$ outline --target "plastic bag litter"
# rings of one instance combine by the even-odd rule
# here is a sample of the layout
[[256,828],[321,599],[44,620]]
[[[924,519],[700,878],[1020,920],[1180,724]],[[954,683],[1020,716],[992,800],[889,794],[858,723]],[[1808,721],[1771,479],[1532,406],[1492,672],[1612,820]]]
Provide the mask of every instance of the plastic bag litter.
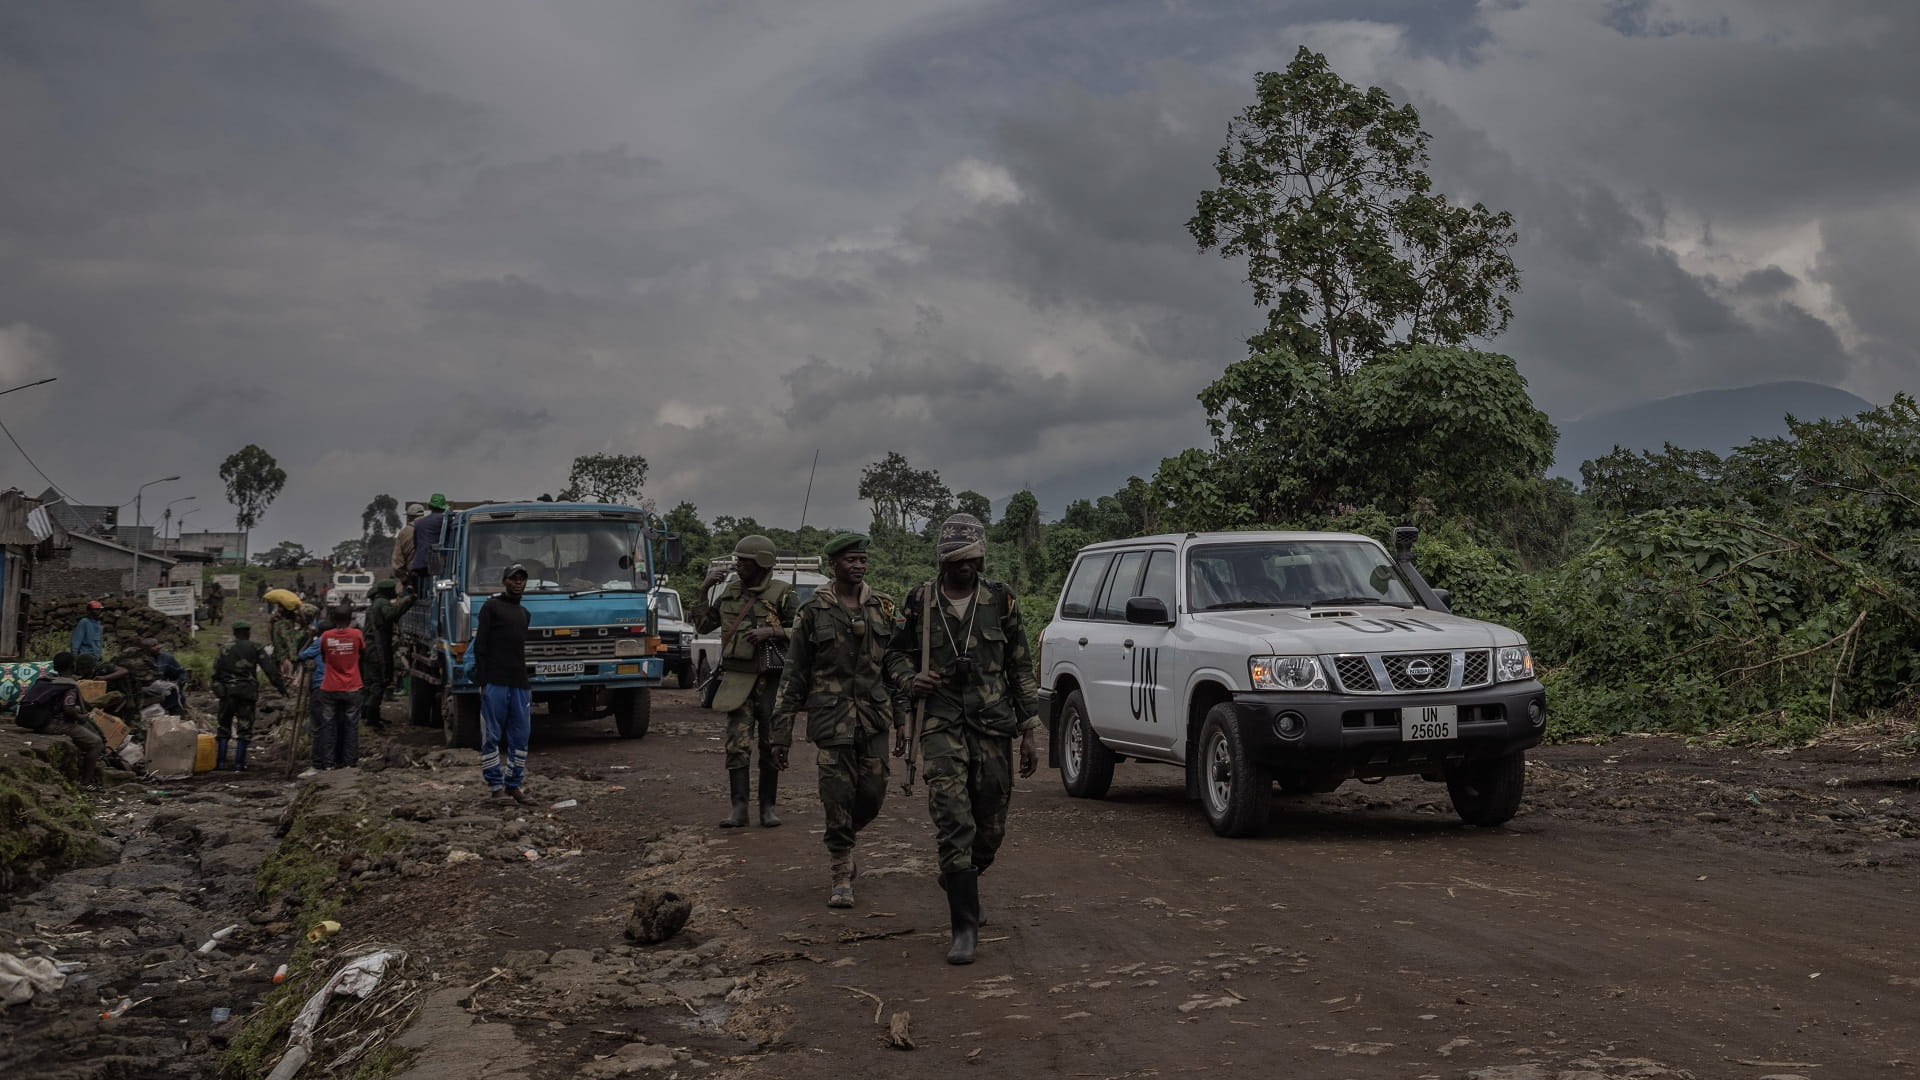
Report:
[[53,959],[42,957],[22,958],[9,953],[0,953],[0,1009],[29,1001],[37,994],[56,992],[65,985],[66,975],[59,971]]
[[382,947],[351,960],[332,975],[325,984],[308,999],[294,1019],[290,1028],[288,1050],[269,1076],[269,1080],[288,1080],[299,1072],[311,1055],[313,1036],[332,998],[343,995],[365,999],[377,989],[389,966],[405,960],[405,950],[391,947]]

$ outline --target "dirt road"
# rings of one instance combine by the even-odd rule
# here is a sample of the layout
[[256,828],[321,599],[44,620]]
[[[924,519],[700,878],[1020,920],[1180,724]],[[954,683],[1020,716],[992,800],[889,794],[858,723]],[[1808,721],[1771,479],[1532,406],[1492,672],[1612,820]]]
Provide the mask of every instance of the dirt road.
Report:
[[[484,803],[471,757],[435,750],[433,733],[406,730],[371,743],[385,767],[328,776],[327,795],[357,827],[412,830],[382,859],[342,852],[338,946],[397,941],[411,950],[423,1008],[401,1039],[415,1080],[639,1075],[809,1077],[950,1075],[969,1066],[1004,1077],[1136,1077],[1199,1074],[1466,1080],[1607,1080],[1634,1077],[1874,1079],[1920,1075],[1920,792],[1912,753],[1832,746],[1783,754],[1696,748],[1663,738],[1537,752],[1526,810],[1504,829],[1458,826],[1439,787],[1406,780],[1278,801],[1267,835],[1243,842],[1215,839],[1171,772],[1124,765],[1106,802],[1068,800],[1050,771],[1017,785],[1009,844],[981,888],[989,919],[979,964],[944,965],[945,918],[923,798],[893,797],[862,843],[858,907],[841,913],[823,906],[827,882],[809,748],[797,747],[777,829],[717,830],[725,792],[717,716],[694,709],[691,692],[657,694],[653,733],[640,742],[613,739],[608,721],[536,730],[532,759],[536,812]],[[82,1062],[112,1022],[95,1021],[83,987],[41,1014],[67,1028],[9,1016],[15,1063],[49,1065],[47,1036],[74,1048],[59,1076],[211,1075],[210,1056],[90,1072]],[[226,985],[240,1025],[288,942],[284,925],[256,912],[226,960],[201,965]],[[621,935],[636,892],[672,888],[695,905],[685,933],[662,945],[631,945]],[[204,1001],[175,1004],[164,992],[137,1014],[149,1040],[175,1030],[212,1055],[226,1035],[204,1031]],[[887,1021],[908,1013],[915,1051],[887,1047]],[[155,993],[129,976],[107,995]],[[62,915],[95,926],[120,915]]]
[[[944,965],[944,915],[922,799],[895,797],[864,839],[858,908],[829,911],[808,749],[798,749],[779,830],[718,831],[724,780],[715,720],[672,691],[658,696],[654,734],[640,743],[610,741],[584,728],[535,740],[536,769],[622,766],[622,790],[591,802],[575,825],[580,843],[619,862],[619,834],[681,826],[705,868],[692,933],[725,939],[754,975],[734,1004],[690,1011],[681,1037],[721,1054],[727,1030],[764,1042],[744,1073],[757,1076],[929,1075],[969,1063],[1003,1076],[1162,1076],[1216,1070],[1322,1077],[1764,1077],[1893,1077],[1920,1074],[1920,801],[1912,760],[1834,750],[1778,754],[1696,749],[1662,738],[1539,752],[1528,809],[1507,828],[1480,831],[1457,825],[1441,788],[1410,780],[1279,801],[1267,836],[1246,842],[1215,839],[1171,772],[1124,766],[1107,802],[1068,800],[1050,771],[1018,784],[1008,849],[982,886],[990,922],[976,966]],[[541,925],[541,948],[603,944],[624,877],[609,871],[602,888],[532,900],[510,925]],[[908,1011],[917,1051],[886,1048],[882,1019]],[[566,1076],[574,1061],[536,1054],[528,1075]],[[567,876],[590,882],[593,856]],[[525,877],[509,865],[491,878]]]

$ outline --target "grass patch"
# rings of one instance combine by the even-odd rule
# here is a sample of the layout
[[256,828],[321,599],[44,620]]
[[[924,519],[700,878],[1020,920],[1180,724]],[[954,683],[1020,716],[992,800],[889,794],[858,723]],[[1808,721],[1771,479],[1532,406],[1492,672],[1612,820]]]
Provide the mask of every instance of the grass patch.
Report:
[[0,763],[0,893],[41,876],[40,871],[70,865],[88,856],[99,843],[92,819],[93,806],[76,784],[80,759],[78,749],[66,738],[53,738],[37,753],[22,752]]

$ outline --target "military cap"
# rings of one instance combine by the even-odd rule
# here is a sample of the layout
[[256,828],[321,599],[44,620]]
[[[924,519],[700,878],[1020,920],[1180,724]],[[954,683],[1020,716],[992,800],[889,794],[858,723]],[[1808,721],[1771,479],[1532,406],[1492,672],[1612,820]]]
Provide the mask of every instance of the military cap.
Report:
[[426,507],[418,503],[409,503],[406,508],[406,515],[410,518],[422,516],[427,512]]
[[250,631],[251,627],[250,621],[242,619],[236,619],[229,624],[231,629],[237,631]]
[[735,558],[751,560],[765,568],[771,569],[777,561],[777,550],[771,539],[759,534],[751,534],[741,538],[736,544],[734,551]]
[[870,543],[870,536],[860,533],[848,532],[837,535],[828,541],[824,549],[825,554],[829,559],[849,551],[868,551]]
[[392,593],[398,590],[398,581],[390,577],[377,581],[373,589],[374,593]]

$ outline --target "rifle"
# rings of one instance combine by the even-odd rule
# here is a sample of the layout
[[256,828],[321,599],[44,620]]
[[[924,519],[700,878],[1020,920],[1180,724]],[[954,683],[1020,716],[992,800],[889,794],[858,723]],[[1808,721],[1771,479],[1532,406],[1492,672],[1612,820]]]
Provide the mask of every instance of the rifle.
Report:
[[[906,778],[902,786],[903,795],[912,795],[918,769],[919,743],[925,720],[926,698],[922,696],[913,700],[913,710],[907,737],[906,762]],[[922,587],[922,608],[920,624],[920,671],[928,670],[931,660],[931,622],[934,612],[936,578]]]

